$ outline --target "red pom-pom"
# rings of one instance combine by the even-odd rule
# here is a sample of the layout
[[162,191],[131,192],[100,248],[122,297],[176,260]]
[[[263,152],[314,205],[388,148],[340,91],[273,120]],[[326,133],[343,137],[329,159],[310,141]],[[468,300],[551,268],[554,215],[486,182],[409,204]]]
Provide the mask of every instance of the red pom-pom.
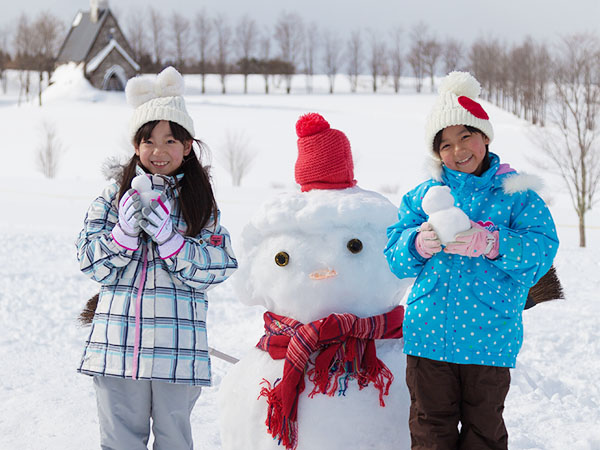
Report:
[[296,124],[296,133],[299,138],[310,136],[331,128],[329,124],[320,114],[316,113],[309,113],[304,115],[299,118]]
[[480,104],[465,96],[461,96],[457,98],[459,104],[477,118],[485,120],[489,120],[489,117],[485,111]]

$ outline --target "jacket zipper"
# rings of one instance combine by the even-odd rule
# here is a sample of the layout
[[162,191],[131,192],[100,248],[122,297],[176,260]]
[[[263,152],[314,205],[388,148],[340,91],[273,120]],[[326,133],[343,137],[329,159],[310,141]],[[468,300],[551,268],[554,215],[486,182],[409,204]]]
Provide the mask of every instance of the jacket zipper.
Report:
[[135,337],[132,367],[132,379],[137,379],[139,351],[141,336],[141,302],[142,294],[146,278],[147,266],[147,245],[143,245],[143,266],[137,293],[135,315]]

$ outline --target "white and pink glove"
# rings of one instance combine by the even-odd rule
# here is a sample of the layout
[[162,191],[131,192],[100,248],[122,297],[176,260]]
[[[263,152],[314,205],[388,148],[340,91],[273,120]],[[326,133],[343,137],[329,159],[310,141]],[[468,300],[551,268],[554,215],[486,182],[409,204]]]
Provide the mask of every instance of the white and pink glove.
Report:
[[149,207],[143,207],[142,212],[143,219],[139,222],[141,227],[152,239],[158,246],[159,255],[162,259],[166,259],[178,253],[184,245],[184,240],[182,236],[174,230],[173,224],[170,216],[171,212],[171,206],[165,195],[161,193],[160,197],[152,201]]
[[441,242],[436,232],[434,231],[432,226],[427,221],[420,225],[420,230],[415,240],[415,246],[418,253],[424,258],[428,259],[442,250]]
[[121,199],[119,203],[118,214],[118,222],[112,230],[112,236],[114,241],[120,246],[128,250],[135,250],[139,247],[140,221],[142,217],[141,209],[142,205],[139,195],[134,189],[129,189]]
[[475,222],[471,221],[471,229],[457,234],[454,241],[447,244],[444,250],[445,253],[455,254],[464,256],[473,257],[485,256],[490,259],[496,258],[499,254],[498,231],[491,232]]

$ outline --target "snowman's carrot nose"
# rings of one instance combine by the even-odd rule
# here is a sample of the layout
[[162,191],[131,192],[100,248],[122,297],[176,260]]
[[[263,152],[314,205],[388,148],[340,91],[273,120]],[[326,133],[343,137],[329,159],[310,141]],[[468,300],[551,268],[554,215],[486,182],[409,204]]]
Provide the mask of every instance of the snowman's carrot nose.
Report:
[[309,278],[310,278],[314,280],[321,280],[331,278],[337,276],[337,272],[335,270],[331,269],[321,269],[323,270],[318,270],[309,274]]

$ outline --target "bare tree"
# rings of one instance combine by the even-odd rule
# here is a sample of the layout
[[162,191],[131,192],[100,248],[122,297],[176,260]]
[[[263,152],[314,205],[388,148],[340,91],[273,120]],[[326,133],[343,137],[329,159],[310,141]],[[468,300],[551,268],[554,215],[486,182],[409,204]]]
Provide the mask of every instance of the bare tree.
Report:
[[391,67],[393,79],[394,91],[396,93],[398,93],[400,88],[400,79],[402,74],[403,68],[403,62],[402,35],[402,29],[399,27],[397,27],[392,30],[391,35],[391,44],[392,42],[390,57],[391,61]]
[[360,30],[355,30],[351,32],[347,45],[348,67],[348,73],[350,80],[351,92],[356,92],[358,87],[358,79],[361,70],[362,54],[362,39]]
[[269,94],[269,79],[271,75],[270,65],[269,64],[271,45],[271,33],[269,29],[265,29],[264,33],[261,36],[259,42],[260,53],[261,67],[261,72],[263,76],[265,85],[265,94]]
[[197,45],[199,57],[199,71],[201,75],[202,84],[201,91],[203,95],[206,91],[205,83],[206,81],[206,75],[208,71],[208,60],[210,59],[210,55],[212,30],[213,25],[212,20],[208,15],[205,9],[203,9],[197,14],[195,22],[196,28]]
[[249,146],[249,140],[246,135],[242,130],[233,131],[227,130],[224,144],[221,152],[219,152],[221,162],[225,167],[232,179],[233,186],[240,186],[242,181],[243,177],[247,175],[253,164],[256,154]]
[[65,147],[57,135],[56,129],[54,125],[48,122],[44,121],[43,126],[43,138],[42,142],[38,148],[36,164],[38,169],[48,178],[52,179],[56,176],[61,158],[65,151]]
[[423,49],[423,61],[426,75],[429,75],[430,79],[431,92],[434,92],[435,85],[434,80],[435,75],[438,63],[440,58],[442,54],[442,45],[434,37],[430,37],[425,41]]
[[176,64],[177,68],[180,72],[184,71],[185,64],[190,44],[190,35],[191,27],[189,19],[182,14],[174,11],[170,18],[170,25],[172,37],[172,41],[176,57]]
[[225,16],[221,14],[216,17],[213,22],[216,35],[216,60],[217,70],[220,76],[222,88],[222,94],[226,94],[226,78],[229,71],[229,56],[231,48],[232,31]]
[[315,65],[316,53],[318,49],[318,43],[320,40],[320,33],[317,24],[313,22],[307,26],[304,41],[303,61],[304,71],[306,78],[307,93],[311,93],[313,89],[313,77],[315,69]]
[[244,77],[244,94],[247,94],[247,81],[251,66],[251,58],[256,45],[257,33],[257,29],[256,22],[246,15],[241,18],[236,27],[235,40],[235,44],[237,48],[239,57],[240,59],[238,63],[239,68]]
[[420,23],[413,27],[410,34],[411,44],[407,58],[408,63],[411,67],[415,81],[416,92],[420,93],[422,88],[423,81],[425,74],[425,63],[424,59],[425,45],[427,38],[427,25]]
[[32,25],[32,29],[35,30],[34,41],[35,54],[34,61],[35,67],[38,71],[39,75],[38,82],[38,100],[40,107],[42,105],[43,75],[45,72],[49,81],[53,71],[56,58],[63,39],[64,26],[58,18],[48,11],[44,11],[39,14]]
[[579,247],[586,247],[585,215],[597,202],[597,196],[600,185],[600,144],[599,140],[600,124],[600,43],[597,37],[589,34],[578,34],[563,38],[553,68],[553,96],[549,103],[549,127],[540,130],[538,137],[541,141],[541,147],[555,169],[559,172],[566,184],[575,210],[579,220]]
[[152,49],[152,58],[154,63],[157,67],[161,67],[164,57],[164,29],[165,27],[163,14],[152,6],[150,6],[149,9],[150,28],[149,26],[150,41]]
[[469,58],[470,68],[473,74],[482,85],[482,96],[487,100],[492,102],[497,99],[496,104],[498,104],[502,93],[497,89],[502,84],[503,72],[503,63],[506,59],[506,45],[501,43],[496,39],[478,39],[471,47]]
[[281,60],[289,64],[293,69],[292,73],[286,73],[284,76],[286,83],[286,91],[289,95],[291,91],[291,83],[293,74],[296,69],[302,45],[303,35],[303,24],[302,19],[297,13],[282,13],[279,17],[275,27],[274,37],[279,46]]
[[371,30],[369,33],[369,50],[368,61],[372,79],[373,92],[377,92],[378,82],[378,78],[384,71],[386,55],[386,46],[377,33]]
[[127,26],[126,30],[127,36],[127,40],[133,52],[133,56],[136,61],[140,61],[142,54],[146,53],[147,33],[146,21],[140,20],[140,13],[136,10],[132,10],[127,17]]
[[462,70],[462,63],[464,51],[463,46],[460,42],[455,39],[451,38],[447,38],[443,45],[443,55],[444,73],[446,74],[458,70]]
[[324,33],[324,37],[323,41],[324,45],[324,67],[329,80],[329,93],[333,95],[335,82],[335,78],[338,72],[341,58],[341,41],[338,36],[334,35],[329,30]]
[[15,58],[17,63],[17,67],[20,69],[19,78],[20,89],[19,90],[18,104],[19,106],[24,98],[29,101],[29,96],[31,80],[30,71],[32,67],[35,51],[35,33],[26,15],[23,13],[19,17],[14,38],[14,42]]
[[10,60],[10,56],[8,47],[8,32],[6,28],[0,28],[0,83],[2,86],[3,93],[6,94],[7,92],[7,79],[5,71],[7,67]]

